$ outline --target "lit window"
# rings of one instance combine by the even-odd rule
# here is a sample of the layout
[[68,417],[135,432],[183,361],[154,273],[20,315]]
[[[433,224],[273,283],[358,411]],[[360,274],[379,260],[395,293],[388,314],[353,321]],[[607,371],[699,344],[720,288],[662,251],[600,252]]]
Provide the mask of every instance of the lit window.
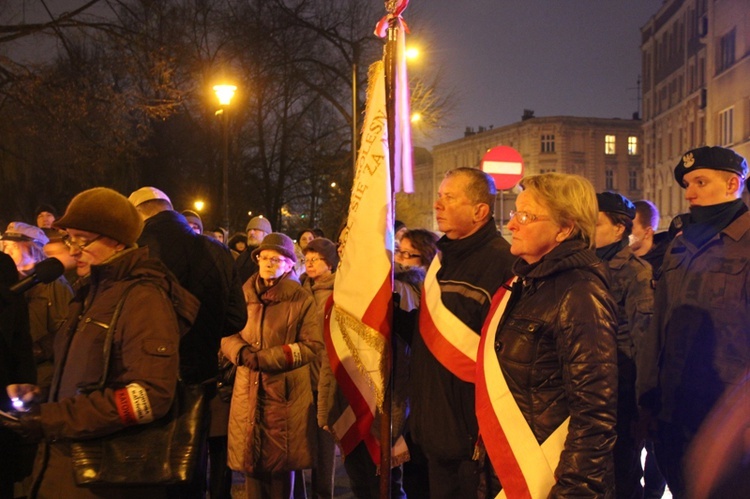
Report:
[[541,152],[546,153],[551,153],[555,152],[555,138],[554,134],[546,134],[541,136]]
[[606,170],[605,175],[605,189],[608,190],[613,190],[614,188],[614,171],[612,170]]
[[733,142],[733,106],[719,113],[719,144],[723,146],[731,145]]
[[629,136],[628,139],[628,154],[631,155],[637,155],[638,153],[638,138],[635,136]]
[[615,153],[615,148],[616,140],[615,135],[606,135],[605,138],[605,154],[610,155],[614,155]]

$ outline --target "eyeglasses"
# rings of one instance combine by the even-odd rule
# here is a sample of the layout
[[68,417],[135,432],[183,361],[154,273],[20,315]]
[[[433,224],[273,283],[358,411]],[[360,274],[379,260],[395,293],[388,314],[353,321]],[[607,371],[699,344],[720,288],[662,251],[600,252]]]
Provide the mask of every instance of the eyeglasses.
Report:
[[318,261],[322,261],[323,259],[324,258],[314,257],[313,258],[305,259],[303,261],[305,265],[310,265],[315,263]]
[[511,210],[509,213],[511,219],[515,218],[519,224],[524,225],[536,221],[541,221],[550,220],[550,218],[546,216],[537,215],[524,211],[517,211]]
[[420,254],[412,253],[405,251],[396,250],[394,253],[402,258],[406,259],[422,257],[421,256]]
[[264,263],[269,262],[273,265],[276,266],[280,264],[283,260],[283,258],[277,257],[263,257],[259,256],[255,259],[260,263]]
[[82,251],[90,245],[97,241],[105,236],[99,235],[91,240],[83,243],[76,240],[69,236],[65,235],[62,240],[65,245],[70,249],[73,249],[77,251]]

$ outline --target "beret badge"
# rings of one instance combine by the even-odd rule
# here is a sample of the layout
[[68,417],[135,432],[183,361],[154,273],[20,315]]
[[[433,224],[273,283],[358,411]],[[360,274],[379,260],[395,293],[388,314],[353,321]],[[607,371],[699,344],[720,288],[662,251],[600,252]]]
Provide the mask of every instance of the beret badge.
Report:
[[691,152],[686,154],[685,154],[682,159],[684,168],[688,168],[692,167],[695,163],[695,159],[693,153]]

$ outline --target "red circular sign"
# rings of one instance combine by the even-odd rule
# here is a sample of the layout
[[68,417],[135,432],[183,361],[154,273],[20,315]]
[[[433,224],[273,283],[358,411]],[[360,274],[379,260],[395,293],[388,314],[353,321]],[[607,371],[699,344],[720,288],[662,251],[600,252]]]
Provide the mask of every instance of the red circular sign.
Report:
[[520,180],[523,176],[524,165],[522,157],[520,153],[511,147],[507,146],[499,146],[489,149],[482,159],[481,166],[481,170],[488,174],[494,179],[497,190],[504,190],[513,188]]

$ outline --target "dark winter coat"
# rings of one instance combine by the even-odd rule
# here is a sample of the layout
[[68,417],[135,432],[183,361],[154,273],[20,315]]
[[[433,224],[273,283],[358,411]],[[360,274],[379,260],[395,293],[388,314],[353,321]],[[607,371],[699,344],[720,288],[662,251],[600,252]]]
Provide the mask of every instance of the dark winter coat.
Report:
[[677,236],[667,252],[656,287],[653,326],[654,331],[644,353],[646,366],[638,384],[641,405],[658,414],[659,420],[681,426],[687,438],[696,431],[722,394],[740,380],[750,366],[750,214],[744,213],[699,248],[683,236]]
[[247,303],[248,320],[243,330],[222,340],[222,352],[228,359],[239,364],[240,350],[247,345],[258,354],[259,371],[238,364],[231,405],[228,433],[228,465],[231,469],[247,473],[278,472],[312,468],[316,427],[309,367],[323,347],[316,304],[310,294],[302,288],[292,271],[271,287],[260,292],[257,273],[244,284],[243,289]]
[[[449,371],[434,357],[419,334],[415,334],[412,343],[410,382],[411,419],[410,426],[413,440],[422,447],[428,457],[445,460],[472,460],[478,436],[478,425],[475,413],[475,388],[473,383],[464,382]],[[512,276],[511,267],[515,258],[510,254],[509,245],[496,230],[494,219],[490,219],[479,231],[464,239],[451,240],[444,236],[437,243],[442,266],[437,275],[443,304],[478,335],[489,310],[492,296],[498,288]]]
[[182,378],[189,383],[197,383],[216,376],[218,367],[216,355],[219,349],[221,338],[241,330],[247,319],[241,280],[234,266],[234,261],[228,248],[213,239],[195,233],[181,214],[171,210],[158,213],[146,220],[143,231],[138,241],[139,246],[147,246],[152,257],[160,259],[176,277],[180,284],[200,300],[201,306],[194,325],[180,343],[180,362]]
[[497,333],[495,347],[502,370],[519,407],[540,445],[570,415],[570,423],[560,461],[555,471],[557,482],[550,493],[550,497],[614,497],[614,470],[612,452],[616,438],[617,378],[616,316],[615,305],[608,290],[606,267],[582,241],[565,241],[536,264],[530,266],[520,259],[513,268],[521,279],[514,286],[510,301]]
[[[148,258],[148,249],[138,248],[123,251],[101,265],[93,265],[89,279],[79,279],[68,317],[55,338],[55,370],[49,402],[41,405],[41,418],[46,444],[42,445],[34,469],[34,481],[40,497],[132,497],[133,491],[118,489],[88,489],[75,486],[70,455],[70,441],[111,434],[136,423],[120,412],[127,387],[133,389],[136,385],[145,391],[154,420],[164,416],[171,406],[178,375],[178,348],[181,335],[188,330],[198,311],[198,301],[182,287],[159,261]],[[99,382],[104,369],[102,353],[106,329],[110,324],[114,311],[124,292],[133,283],[137,283],[126,297],[113,340],[110,366],[104,389],[88,392],[81,388]]]

